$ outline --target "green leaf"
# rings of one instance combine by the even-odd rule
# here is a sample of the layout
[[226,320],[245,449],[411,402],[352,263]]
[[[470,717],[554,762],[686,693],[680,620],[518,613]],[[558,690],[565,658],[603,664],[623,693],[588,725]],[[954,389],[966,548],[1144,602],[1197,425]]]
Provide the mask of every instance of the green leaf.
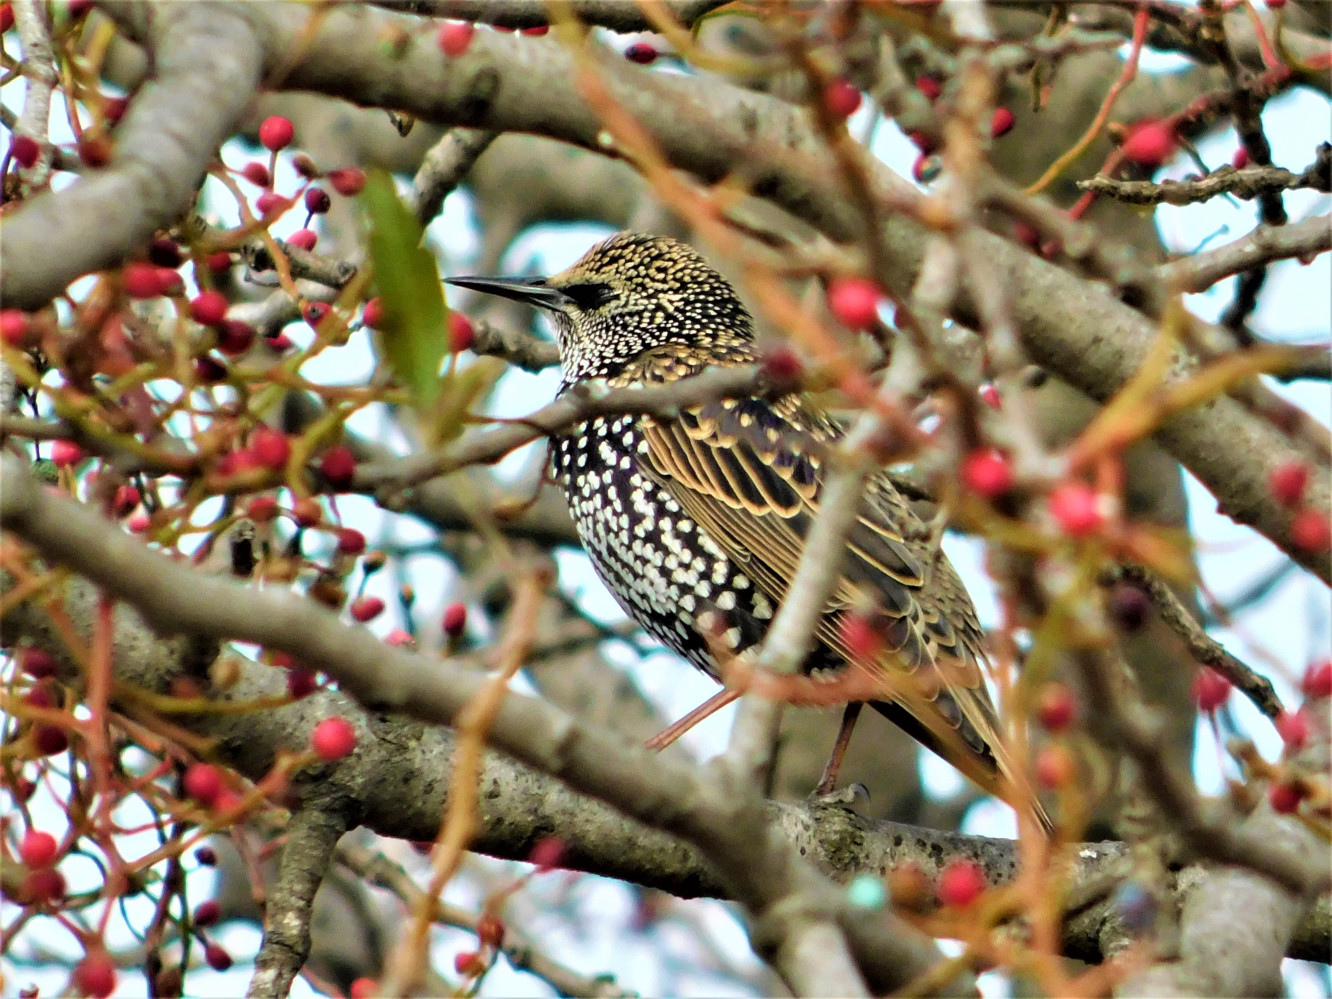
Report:
[[374,276],[384,316],[378,328],[382,338],[385,360],[409,393],[418,415],[429,414],[440,389],[440,366],[446,351],[447,311],[435,259],[422,244],[423,231],[412,212],[398,197],[391,174],[377,169],[370,173],[361,197],[369,215],[370,231],[369,240]]

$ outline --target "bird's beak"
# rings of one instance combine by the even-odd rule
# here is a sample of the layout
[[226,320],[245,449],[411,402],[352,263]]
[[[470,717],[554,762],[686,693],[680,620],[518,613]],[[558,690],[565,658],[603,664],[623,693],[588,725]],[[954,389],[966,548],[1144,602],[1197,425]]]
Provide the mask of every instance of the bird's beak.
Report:
[[546,286],[546,278],[524,278],[458,277],[445,279],[445,283],[483,293],[511,299],[533,307],[548,309],[556,309],[569,300],[560,289]]

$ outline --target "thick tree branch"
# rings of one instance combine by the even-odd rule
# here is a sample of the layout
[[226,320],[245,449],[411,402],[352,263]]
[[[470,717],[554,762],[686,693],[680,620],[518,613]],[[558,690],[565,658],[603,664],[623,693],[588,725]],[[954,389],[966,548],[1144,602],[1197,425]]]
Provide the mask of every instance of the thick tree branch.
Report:
[[246,999],[284,999],[309,956],[311,944],[311,924],[315,895],[323,882],[339,839],[348,828],[343,807],[331,807],[314,793],[293,814],[282,851],[277,880],[268,895],[264,909],[264,934]]

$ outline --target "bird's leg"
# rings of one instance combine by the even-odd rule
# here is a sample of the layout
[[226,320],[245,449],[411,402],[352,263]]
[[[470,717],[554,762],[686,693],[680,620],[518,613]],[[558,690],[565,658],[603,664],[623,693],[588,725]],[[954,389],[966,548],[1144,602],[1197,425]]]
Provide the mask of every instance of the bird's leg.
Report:
[[814,797],[823,797],[833,792],[840,767],[848,747],[856,721],[863,706],[862,701],[854,701],[846,704],[838,735],[831,754],[820,779],[813,793]]
[[673,743],[694,726],[741,696],[743,690],[728,687],[714,695],[664,730],[647,741],[644,747],[654,751],[660,751]]

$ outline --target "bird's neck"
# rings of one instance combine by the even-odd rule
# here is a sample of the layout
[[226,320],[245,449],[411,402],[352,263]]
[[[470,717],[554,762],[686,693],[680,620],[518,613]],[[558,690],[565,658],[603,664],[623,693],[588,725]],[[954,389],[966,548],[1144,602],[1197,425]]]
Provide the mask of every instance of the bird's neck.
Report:
[[758,356],[752,340],[736,336],[714,338],[705,344],[667,342],[641,352],[634,357],[620,360],[600,359],[594,364],[571,365],[565,362],[560,390],[561,394],[576,382],[597,378],[604,379],[614,387],[670,382],[701,373],[711,367],[731,367],[754,363]]

